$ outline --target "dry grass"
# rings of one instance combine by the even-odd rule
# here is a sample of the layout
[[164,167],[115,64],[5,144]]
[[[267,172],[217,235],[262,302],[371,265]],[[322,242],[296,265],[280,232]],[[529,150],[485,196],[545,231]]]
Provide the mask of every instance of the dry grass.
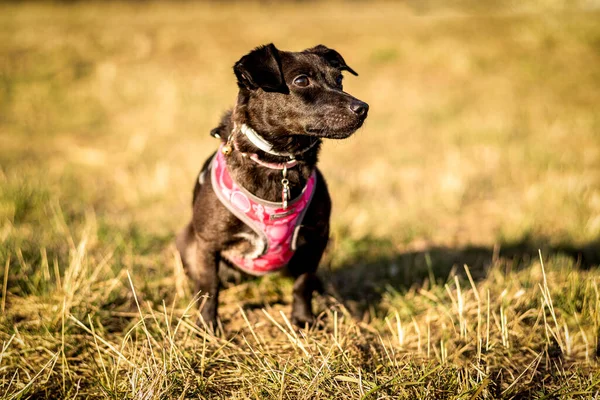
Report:
[[[0,324],[0,398],[366,398],[489,398],[594,398],[600,396],[600,370],[597,362],[600,321],[600,242],[600,36],[599,13],[589,9],[565,9],[563,2],[538,2],[529,8],[504,2],[485,13],[481,4],[465,1],[442,8],[435,2],[323,4],[152,4],[0,5],[0,265],[2,290]],[[346,79],[346,89],[372,105],[367,125],[349,141],[326,143],[321,163],[334,199],[333,240],[321,270],[330,294],[314,301],[324,329],[298,332],[289,327],[290,282],[274,275],[224,291],[221,304],[223,332],[215,337],[195,327],[196,308],[172,245],[173,234],[188,219],[192,184],[201,162],[217,145],[207,134],[236,97],[231,64],[252,47],[271,40],[282,49],[302,49],[322,42],[340,51],[361,76]]]

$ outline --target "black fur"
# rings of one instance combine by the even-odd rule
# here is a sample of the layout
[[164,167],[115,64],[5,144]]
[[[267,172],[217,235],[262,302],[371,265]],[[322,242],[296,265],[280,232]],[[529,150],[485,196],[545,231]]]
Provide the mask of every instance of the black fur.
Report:
[[272,43],[268,45],[259,47],[247,55],[243,57],[234,65],[234,69],[240,88],[255,89],[260,88],[268,92],[289,93],[282,72],[281,62],[278,51]]
[[[258,48],[241,58],[234,67],[239,89],[238,99],[234,110],[225,114],[221,122],[211,133],[225,142],[236,126],[247,124],[273,145],[276,151],[297,154],[298,165],[288,170],[292,199],[300,194],[313,170],[317,170],[317,184],[312,201],[305,215],[297,242],[297,250],[287,267],[287,273],[295,279],[293,291],[292,322],[301,326],[314,322],[311,306],[312,292],[323,288],[316,275],[317,268],[328,241],[331,203],[325,180],[316,166],[322,138],[347,138],[362,125],[367,115],[368,105],[344,92],[341,85],[341,71],[348,71],[356,75],[339,53],[322,45],[300,52],[279,51],[272,43]],[[235,247],[239,251],[250,251],[250,243],[234,235],[253,232],[223,206],[213,191],[209,178],[202,184],[197,183],[194,187],[192,220],[177,237],[177,246],[187,273],[194,284],[194,292],[207,295],[200,314],[209,326],[216,326],[218,296],[224,260],[221,252]],[[281,171],[264,167],[244,157],[236,150],[227,157],[228,167],[237,183],[260,198],[271,201],[281,201]],[[243,134],[236,132],[235,138],[241,152],[255,153],[264,161],[278,163],[285,162],[285,158],[265,153],[254,146]],[[297,85],[296,77],[305,75],[310,83],[306,86]],[[311,146],[310,151],[302,151]]]

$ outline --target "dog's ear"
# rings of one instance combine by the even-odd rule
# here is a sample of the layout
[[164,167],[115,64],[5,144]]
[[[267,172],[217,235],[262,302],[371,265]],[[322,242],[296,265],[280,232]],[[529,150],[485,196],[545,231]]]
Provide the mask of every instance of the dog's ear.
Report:
[[322,57],[328,64],[337,69],[341,71],[347,71],[351,73],[356,76],[358,75],[352,68],[348,66],[342,56],[338,52],[323,45],[319,45],[304,51],[316,54]]
[[260,88],[268,92],[289,93],[289,89],[286,84],[283,74],[279,51],[272,43],[267,45],[259,47],[241,58],[234,66],[234,71],[238,80],[238,87],[253,90]]

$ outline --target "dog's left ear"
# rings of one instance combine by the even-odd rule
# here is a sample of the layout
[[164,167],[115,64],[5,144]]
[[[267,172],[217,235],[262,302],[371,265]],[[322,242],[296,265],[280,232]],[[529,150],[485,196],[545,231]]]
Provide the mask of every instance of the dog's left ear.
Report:
[[356,76],[359,75],[353,69],[348,66],[342,56],[338,52],[323,45],[319,45],[304,51],[316,54],[322,57],[328,64],[337,69],[341,71],[347,71],[351,73]]
[[257,48],[248,54],[242,57],[234,66],[234,71],[238,80],[238,87],[253,90],[260,88],[267,92],[289,93],[289,89],[286,85],[280,59],[279,51],[272,43]]

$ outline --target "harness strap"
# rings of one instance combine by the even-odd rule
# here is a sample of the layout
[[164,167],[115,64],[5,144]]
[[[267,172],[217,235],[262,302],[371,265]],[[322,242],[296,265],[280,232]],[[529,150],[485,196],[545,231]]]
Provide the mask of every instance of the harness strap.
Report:
[[[283,207],[284,203],[268,201],[257,197],[235,182],[228,170],[225,157],[219,148],[209,165],[212,188],[220,201],[227,209],[257,234],[263,244],[263,248],[258,250],[251,256],[226,256],[229,260],[246,272],[255,275],[259,275],[279,269],[286,265],[294,254],[299,230],[315,191],[317,174],[314,170],[302,192],[298,197],[290,201],[287,209]],[[198,179],[201,184],[206,180],[208,171],[202,171]]]

